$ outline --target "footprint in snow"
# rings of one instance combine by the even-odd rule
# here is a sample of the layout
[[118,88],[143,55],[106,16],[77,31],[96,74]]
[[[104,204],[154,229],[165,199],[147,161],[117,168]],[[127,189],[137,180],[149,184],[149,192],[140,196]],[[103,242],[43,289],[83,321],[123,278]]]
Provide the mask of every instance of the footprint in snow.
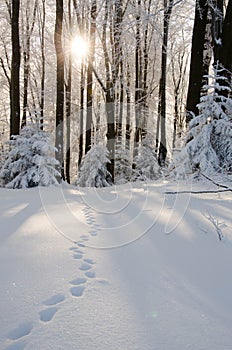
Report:
[[52,296],[43,302],[43,305],[48,306],[50,307],[39,312],[40,320],[43,322],[47,322],[51,321],[54,316],[58,310],[58,307],[55,307],[55,305],[59,304],[65,300],[65,296],[62,294],[57,294]]
[[8,339],[13,340],[17,340],[30,334],[32,330],[33,326],[31,322],[26,322],[21,324],[16,328],[9,333],[8,335]]
[[87,271],[85,274],[86,277],[91,278],[95,278],[96,276],[95,272],[93,271]]
[[91,259],[89,258],[85,258],[84,261],[85,263],[93,265],[94,264],[96,263]]
[[79,248],[74,247],[70,247],[69,249],[70,251],[74,251]]
[[86,283],[87,279],[86,281],[86,278],[82,277],[79,277],[69,282],[70,284],[75,285],[80,285]]
[[75,249],[74,246],[72,250],[70,247],[70,250],[74,253],[84,254],[83,253],[83,251],[79,248],[76,247]]
[[88,263],[83,263],[80,267],[79,269],[82,271],[87,271],[91,269],[93,267]]
[[48,306],[53,306],[58,304],[64,301],[65,300],[65,296],[62,294],[57,294],[53,296],[43,302],[43,305]]
[[91,231],[90,234],[92,236],[97,236],[97,232],[95,231]]
[[78,247],[85,248],[86,247],[84,243],[80,242],[77,243]]
[[76,287],[72,287],[70,290],[70,294],[71,292],[72,296],[76,297],[80,297],[82,296],[85,289],[85,287],[83,286],[74,286]]
[[82,259],[83,255],[80,253],[75,253],[73,256],[74,259]]
[[47,322],[51,321],[54,316],[58,310],[58,308],[56,307],[50,307],[50,308],[43,310],[39,312],[40,319],[41,321],[46,323]]

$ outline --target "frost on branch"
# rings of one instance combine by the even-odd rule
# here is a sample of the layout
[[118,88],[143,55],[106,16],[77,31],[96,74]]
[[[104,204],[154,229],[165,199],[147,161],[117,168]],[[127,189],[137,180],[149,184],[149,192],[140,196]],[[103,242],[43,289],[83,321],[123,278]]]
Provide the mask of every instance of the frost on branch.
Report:
[[106,147],[101,144],[96,144],[98,145],[93,145],[86,155],[84,157],[82,161],[79,174],[78,173],[77,185],[81,187],[107,187],[111,185],[112,181],[111,176],[107,169],[107,163],[111,163],[108,157],[109,153]]
[[54,158],[55,148],[49,144],[49,135],[44,131],[40,130],[36,124],[32,124],[32,125],[24,127],[21,131],[20,135],[14,136],[13,140],[10,141],[10,151],[6,160],[0,173],[0,178],[2,178],[6,187],[9,188],[25,188],[39,186],[47,186],[57,184],[61,174],[54,168],[60,163]]
[[228,173],[232,171],[232,102],[231,98],[225,97],[223,93],[224,90],[231,90],[228,86],[223,85],[225,78],[220,73],[222,72],[216,69],[214,71],[214,76],[208,76],[212,80],[212,84],[204,86],[205,95],[201,97],[198,107],[199,111],[199,115],[193,118],[189,125],[189,130],[187,135],[185,147],[175,160],[175,172],[177,176],[184,177],[186,173],[193,173],[198,170],[209,175],[219,172]]

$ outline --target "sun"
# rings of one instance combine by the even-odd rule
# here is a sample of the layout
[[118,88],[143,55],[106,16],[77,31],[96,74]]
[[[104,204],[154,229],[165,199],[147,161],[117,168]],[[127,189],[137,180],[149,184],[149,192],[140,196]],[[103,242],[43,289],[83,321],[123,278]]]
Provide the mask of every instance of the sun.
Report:
[[88,51],[88,45],[87,41],[82,38],[83,37],[77,36],[73,38],[71,42],[71,51],[74,57],[79,58],[83,58],[87,57]]

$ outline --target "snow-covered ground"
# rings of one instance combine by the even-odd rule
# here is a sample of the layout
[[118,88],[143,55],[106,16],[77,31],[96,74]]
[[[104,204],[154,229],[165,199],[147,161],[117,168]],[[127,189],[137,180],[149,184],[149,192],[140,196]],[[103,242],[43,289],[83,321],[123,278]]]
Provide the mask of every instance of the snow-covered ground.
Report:
[[164,194],[174,190],[218,190],[211,183],[183,184],[164,182],[152,182],[99,189],[80,189],[65,185],[56,187],[21,190],[0,189],[0,349],[9,350],[205,350],[232,350],[232,224],[231,220],[232,192],[204,194]]

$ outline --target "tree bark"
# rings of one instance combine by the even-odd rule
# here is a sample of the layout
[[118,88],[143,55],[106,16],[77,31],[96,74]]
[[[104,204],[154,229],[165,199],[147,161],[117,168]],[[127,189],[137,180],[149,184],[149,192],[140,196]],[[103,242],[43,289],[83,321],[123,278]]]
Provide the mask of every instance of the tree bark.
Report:
[[19,31],[19,18],[20,0],[13,0],[12,3],[12,7],[11,30],[12,50],[11,73],[10,96],[11,97],[10,110],[10,138],[13,135],[18,135],[20,130],[20,54]]
[[[66,145],[65,166],[65,177],[67,182],[70,183],[70,168],[71,148],[70,150],[71,144],[71,109],[72,87],[72,59],[71,50],[68,55],[67,74],[66,95]],[[72,17],[71,4],[71,0],[68,0],[68,23],[69,27],[68,29],[71,35],[72,29]]]
[[170,0],[168,4],[166,0],[164,0],[164,9],[163,32],[162,54],[161,63],[161,75],[159,89],[159,109],[158,113],[160,120],[160,140],[158,157],[158,161],[161,166],[164,166],[166,158],[167,153],[166,134],[166,87],[167,65],[167,52],[168,36],[170,19],[172,11],[174,0]]
[[87,75],[87,110],[86,131],[86,135],[85,154],[90,150],[91,146],[92,131],[93,123],[93,106],[92,108],[93,102],[93,65],[95,49],[95,39],[96,25],[97,9],[97,5],[96,0],[92,0],[91,8],[90,13],[91,18],[90,25],[90,39],[88,60]]
[[42,7],[41,34],[41,58],[42,62],[41,63],[42,67],[41,72],[41,81],[40,86],[41,84],[40,101],[40,118],[41,130],[43,130],[44,115],[45,95],[45,68],[46,64],[45,57],[45,28],[46,14],[45,1],[47,0],[42,0]]
[[192,39],[191,60],[190,64],[189,83],[188,91],[187,95],[186,112],[186,123],[188,124],[194,115],[198,115],[198,110],[197,105],[200,101],[200,96],[202,87],[203,69],[203,58],[205,39],[206,26],[207,22],[208,6],[208,0],[196,0],[195,11],[195,16],[193,32]]
[[22,129],[26,124],[27,120],[26,120],[28,108],[28,87],[29,83],[30,67],[31,45],[31,36],[33,32],[35,24],[35,20],[36,16],[38,1],[36,0],[34,4],[33,14],[32,18],[32,22],[30,26],[29,0],[27,3],[26,14],[26,31],[24,34],[26,38],[25,40],[23,52],[23,57],[24,75],[23,79],[24,83],[23,90],[23,113],[21,125]]
[[109,157],[111,162],[107,164],[107,168],[110,173],[112,177],[112,181],[114,182],[115,157],[115,138],[116,134],[115,129],[115,121],[114,100],[113,81],[110,72],[110,61],[107,49],[107,40],[106,35],[107,27],[107,23],[109,15],[108,0],[106,0],[105,5],[105,12],[103,26],[102,39],[104,55],[105,64],[106,78],[106,107],[107,129],[106,137],[107,139],[107,148],[109,152]]
[[56,18],[54,40],[55,44],[57,73],[56,92],[56,136],[55,145],[57,149],[56,155],[56,159],[59,161],[61,169],[61,175],[64,180],[64,160],[63,141],[63,137],[64,105],[64,56],[62,43],[63,21],[63,0],[56,0]]
[[[221,42],[221,46],[219,52],[219,62],[221,66],[225,69],[223,73],[223,74],[227,79],[227,83],[230,87],[231,85],[232,69],[232,0],[229,0],[227,7],[222,29]],[[227,97],[228,95],[228,91],[225,90],[224,92]]]

